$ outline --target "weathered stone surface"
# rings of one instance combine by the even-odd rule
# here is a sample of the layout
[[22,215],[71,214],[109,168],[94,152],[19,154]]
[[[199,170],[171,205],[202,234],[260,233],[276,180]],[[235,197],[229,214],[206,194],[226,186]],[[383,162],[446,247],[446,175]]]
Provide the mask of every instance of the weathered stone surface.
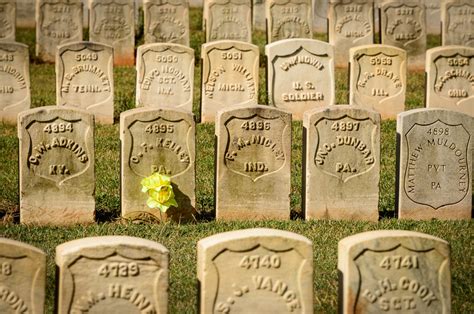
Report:
[[145,0],[143,4],[144,16],[144,35],[146,44],[162,42],[173,43],[189,46],[189,4],[188,0]]
[[235,41],[218,41],[202,45],[201,53],[202,75],[201,104],[201,122],[214,122],[216,114],[218,110],[236,106],[253,105],[257,105],[258,93],[259,63],[259,50],[257,46],[248,43]]
[[163,245],[149,240],[125,236],[104,236],[100,237],[92,237],[75,240],[56,246],[56,264],[58,268],[58,288],[57,310],[59,314],[88,312],[89,313],[167,313],[168,301],[168,287],[169,273],[168,269],[169,257],[169,252]]
[[302,120],[304,112],[311,109],[335,104],[334,47],[327,43],[316,40],[308,39],[289,39],[275,42],[266,46],[265,51],[267,59],[267,87],[269,100],[269,104],[276,107],[290,111],[295,120]]
[[398,191],[398,217],[404,219],[428,220],[433,218],[444,219],[470,219],[472,208],[472,188],[471,184],[472,166],[472,153],[473,149],[472,138],[474,130],[474,119],[468,115],[443,109],[417,109],[399,114],[397,124],[397,133],[399,150]]
[[429,108],[443,108],[462,112],[474,117],[474,48],[469,48],[465,46],[445,46],[431,49],[427,51],[426,64],[426,106]]
[[313,30],[320,33],[324,33],[327,34],[328,32],[328,22],[327,18],[328,10],[328,0],[313,0],[313,7],[314,11],[313,16]]
[[402,49],[386,45],[367,45],[365,46],[350,48],[350,59],[349,104],[356,105],[379,112],[383,119],[395,119],[397,114],[404,111],[406,90],[406,73],[407,59],[406,52]]
[[250,43],[252,42],[252,0],[211,0],[204,3],[207,7],[204,25],[205,25],[205,30],[206,42],[222,40],[229,40],[242,41]]
[[306,174],[303,176],[304,198],[303,206],[306,219],[330,219],[363,220],[378,221],[379,184],[380,174],[380,115],[375,112],[366,110],[356,106],[339,105],[325,108],[320,108],[306,112],[303,124],[305,132],[304,145],[303,168]]
[[[195,128],[193,114],[169,109],[147,108],[138,108],[121,113],[120,136],[122,143],[121,208],[123,217],[134,220],[139,220],[149,217],[160,220],[172,219],[176,221],[180,221],[193,219],[196,213],[195,190]],[[178,207],[170,207],[166,213],[161,213],[159,209],[150,209],[146,204],[148,196],[141,192],[141,180],[155,172],[158,172],[170,176]]]
[[58,107],[66,105],[80,108],[94,114],[96,121],[100,123],[112,124],[114,116],[114,91],[113,68],[113,50],[111,46],[98,43],[88,42],[75,42],[59,46],[57,50],[56,71],[56,99]]
[[0,4],[0,41],[15,41],[16,27],[16,1],[12,0],[3,0]]
[[0,313],[44,313],[45,291],[46,265],[46,255],[42,250],[27,244],[20,242],[3,238],[0,238],[0,301]]
[[273,229],[257,228],[222,233],[199,240],[197,247],[198,260],[197,265],[197,272],[200,288],[200,313],[214,313],[218,312],[231,313],[282,313],[286,312],[303,313],[313,313],[313,260],[312,242],[303,236],[290,232]]
[[16,0],[16,17],[17,21],[16,22],[18,27],[33,28],[35,27],[36,23],[35,19],[31,17],[35,17],[35,0]]
[[176,44],[158,43],[139,46],[137,50],[137,72],[136,103],[137,107],[143,106],[148,107],[165,107],[181,109],[192,113],[193,100],[194,72],[195,63],[194,54],[194,50],[185,46]]
[[442,0],[424,0],[425,7],[426,11],[426,28],[427,34],[441,35],[440,34],[440,16],[441,12],[440,8]]
[[92,42],[98,42],[112,46],[114,53],[114,65],[134,65],[135,25],[134,0],[89,0],[89,11],[90,17],[89,24],[89,40]]
[[353,47],[364,45],[373,44],[375,32],[374,21],[374,7],[373,0],[360,0],[356,1],[342,0],[330,0],[329,4],[328,19],[329,43],[338,48],[335,51],[335,65],[339,67],[347,67],[349,60],[349,49]]
[[266,21],[267,29],[267,42],[271,43],[278,40],[293,38],[312,38],[312,19],[313,9],[311,0],[267,0],[265,3]]
[[253,12],[253,29],[263,31],[265,31],[266,26],[265,21],[265,0],[253,0],[252,2],[253,8],[252,6]]
[[451,313],[451,286],[450,253],[449,245],[446,241],[426,234],[410,231],[386,230],[366,232],[347,237],[340,241],[338,247],[338,268],[340,277],[339,300],[341,313],[380,313],[384,312],[417,313]]
[[15,124],[17,123],[17,117],[19,112],[29,109],[31,101],[30,90],[29,65],[29,57],[28,46],[20,43],[10,42],[0,43],[0,117],[0,121]]
[[474,47],[474,3],[470,0],[442,0],[441,9],[442,39],[442,45],[460,45]]
[[223,110],[219,112],[216,121],[216,135],[217,139],[215,196],[216,200],[216,218],[227,220],[256,219],[288,219],[290,212],[290,198],[291,130],[291,114],[281,110],[259,105],[257,106]]
[[83,12],[83,5],[81,0],[36,0],[36,56],[46,62],[55,62],[56,52],[57,46],[63,44],[76,41],[81,41],[83,36],[82,20]]
[[391,1],[381,5],[380,17],[381,21],[381,43],[398,47],[407,51],[408,61],[407,65],[409,69],[419,70],[424,68],[426,48],[426,24],[425,7],[423,3],[406,1]]
[[60,224],[89,223],[94,221],[95,193],[94,148],[94,115],[72,107],[47,106],[28,110],[19,114],[18,120],[19,153],[20,177],[19,181],[20,195],[20,221],[24,223],[45,224]]

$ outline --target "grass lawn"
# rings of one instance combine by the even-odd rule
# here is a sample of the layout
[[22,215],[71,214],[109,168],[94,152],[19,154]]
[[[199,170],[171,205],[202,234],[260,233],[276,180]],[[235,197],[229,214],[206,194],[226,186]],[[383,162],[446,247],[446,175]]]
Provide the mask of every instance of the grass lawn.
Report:
[[[179,225],[174,223],[134,225],[120,219],[119,176],[120,159],[119,124],[96,127],[96,208],[97,224],[88,226],[56,227],[43,227],[25,226],[17,224],[19,212],[18,179],[18,144],[16,127],[0,124],[0,220],[0,236],[23,241],[43,249],[48,255],[47,313],[52,313],[54,306],[54,247],[66,241],[89,236],[108,235],[128,235],[150,239],[161,243],[170,250],[170,313],[189,313],[197,311],[196,242],[200,239],[220,232],[255,227],[266,227],[286,230],[302,234],[314,242],[314,302],[316,312],[337,312],[337,244],[340,239],[363,231],[383,229],[398,229],[418,231],[437,236],[450,242],[452,251],[452,297],[453,313],[474,313],[472,297],[474,290],[473,267],[474,225],[471,220],[454,222],[428,221],[400,221],[393,218],[395,201],[396,122],[391,120],[382,122],[381,147],[380,214],[382,218],[378,223],[326,221],[314,221],[308,222],[301,220],[302,126],[300,122],[293,122],[292,173],[291,181],[292,187],[291,204],[292,220],[281,222],[274,221],[262,222],[218,222],[214,220],[213,196],[214,164],[214,126],[210,124],[197,124],[196,184],[197,208],[200,213],[199,222],[195,224]],[[17,40],[30,46],[32,107],[55,105],[55,80],[54,65],[42,64],[34,57],[34,30],[20,28],[17,32]],[[115,91],[115,119],[117,122],[121,112],[134,108],[135,69],[131,67],[118,67],[114,69]],[[424,107],[424,72],[408,72],[406,109]],[[198,61],[204,36],[201,30],[201,10],[191,9],[191,45]],[[254,41],[261,49],[259,102],[266,104],[264,44],[265,34],[255,30]],[[347,70],[336,69],[336,95],[338,104],[347,103],[348,96],[347,79]],[[194,113],[199,120],[200,83],[200,64],[195,65],[195,79]],[[439,44],[439,36],[429,36],[429,48]],[[317,33],[314,38],[325,39],[326,35]],[[136,44],[144,43],[140,33]]]

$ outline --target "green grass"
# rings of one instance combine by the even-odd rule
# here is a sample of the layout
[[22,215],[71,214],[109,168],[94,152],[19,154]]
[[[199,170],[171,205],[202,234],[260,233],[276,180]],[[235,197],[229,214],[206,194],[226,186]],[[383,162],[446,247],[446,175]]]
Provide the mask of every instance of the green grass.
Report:
[[[0,218],[4,221],[0,226],[0,236],[23,241],[45,250],[48,255],[47,313],[52,313],[54,305],[54,247],[66,241],[89,236],[108,235],[128,235],[150,239],[162,243],[170,250],[170,313],[189,313],[196,312],[197,297],[196,280],[196,241],[219,232],[256,227],[268,227],[292,231],[308,237],[314,243],[314,281],[315,311],[319,313],[337,312],[337,244],[340,239],[363,231],[383,229],[398,229],[419,231],[440,237],[450,242],[452,251],[452,295],[453,313],[474,313],[474,306],[472,300],[474,281],[472,277],[474,229],[472,221],[447,222],[433,221],[401,221],[388,217],[393,217],[395,202],[396,122],[392,120],[381,122],[381,171],[379,208],[382,220],[377,223],[326,221],[314,221],[308,222],[297,219],[281,222],[214,222],[214,126],[210,124],[197,124],[196,188],[197,206],[200,213],[199,223],[183,225],[173,223],[153,224],[130,224],[120,220],[119,125],[96,126],[96,209],[98,224],[87,226],[57,227],[44,227],[24,226],[15,223],[18,219],[18,142],[16,135],[16,127],[0,124]],[[40,63],[34,56],[34,30],[21,29],[17,31],[18,41],[29,44],[31,61],[30,71],[31,75],[32,107],[55,105],[55,81],[54,66]],[[301,212],[302,138],[302,122],[293,122],[291,204],[292,217],[298,217]],[[121,112],[135,107],[135,70],[131,67],[119,67],[114,70],[115,92],[115,119],[117,122]],[[200,82],[201,68],[199,64],[200,46],[204,37],[201,30],[201,12],[194,9],[191,13],[191,45],[195,50],[196,61],[195,76],[194,113],[199,120]],[[419,72],[409,72],[408,78],[406,109],[423,107],[424,97],[424,74]],[[260,47],[261,56],[259,102],[267,102],[263,51],[265,36],[263,32],[256,30],[253,41]],[[336,69],[336,99],[339,104],[347,103],[348,96],[347,79],[347,70]],[[429,48],[438,44],[439,37],[429,35],[428,42]],[[316,34],[315,38],[326,40],[325,34]],[[139,37],[136,43],[143,43],[143,38]]]

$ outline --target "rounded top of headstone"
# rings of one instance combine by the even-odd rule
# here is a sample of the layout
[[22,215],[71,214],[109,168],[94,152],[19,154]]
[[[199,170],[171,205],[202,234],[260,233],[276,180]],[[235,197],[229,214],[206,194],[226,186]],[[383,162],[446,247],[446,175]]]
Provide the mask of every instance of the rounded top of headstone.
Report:
[[369,3],[369,4],[374,2],[374,0],[329,0],[329,3],[332,4],[355,4],[360,3],[362,4]]
[[169,49],[172,50],[179,52],[186,52],[192,54],[194,57],[194,49],[191,48],[187,46],[181,44],[164,42],[157,42],[159,43],[154,43],[144,44],[137,47],[137,55],[139,55],[144,50],[151,49],[155,49],[164,51]]
[[76,112],[80,114],[84,114],[89,115],[93,117],[88,111],[75,107],[71,106],[61,106],[50,105],[46,106],[38,107],[27,110],[24,111],[19,114],[19,120],[20,118],[21,117],[26,116],[34,114],[45,114],[54,113],[58,114],[61,113]]
[[[447,109],[439,108],[416,108],[418,109],[414,109],[402,112],[397,115],[397,121],[399,121],[407,117],[408,116],[413,116],[424,115],[429,114],[429,118],[430,117],[434,115],[439,118],[440,117],[457,117],[457,119],[473,119],[470,115],[455,111]],[[424,123],[424,121],[416,121],[420,124]]]
[[155,115],[148,118],[154,119],[154,116],[163,114],[167,115],[171,115],[188,116],[193,119],[194,114],[183,109],[178,108],[160,107],[138,107],[140,108],[135,108],[124,111],[120,114],[120,119],[121,121],[129,117],[140,113],[145,115],[150,114]]
[[[286,110],[266,105],[255,105],[247,105],[231,107],[222,109],[217,112],[216,117],[216,125],[220,125],[220,123],[225,123],[228,118],[233,117],[247,117],[250,115],[259,115],[265,118],[271,118],[278,114],[283,119],[290,119],[290,123],[292,114]],[[216,135],[218,131],[216,127]]]
[[351,56],[355,53],[371,52],[374,51],[383,50],[386,52],[391,51],[389,52],[394,53],[406,55],[406,50],[391,45],[383,44],[370,44],[366,45],[363,45],[352,47],[349,50]]
[[97,49],[109,49],[113,50],[113,46],[104,43],[91,41],[72,41],[74,42],[69,42],[58,45],[57,48],[58,51],[61,51],[65,49],[73,49],[71,50],[78,49],[82,49],[85,47],[92,49],[96,48]]
[[431,235],[418,232],[401,230],[379,230],[375,231],[370,231],[361,233],[347,237],[339,241],[338,246],[339,255],[343,251],[351,250],[356,255],[368,249],[376,251],[381,251],[393,249],[394,247],[399,246],[401,242],[409,249],[418,249],[419,246],[428,246],[439,245],[441,250],[446,249],[443,255],[449,256],[449,244],[447,241]]
[[[434,61],[433,59],[442,54],[446,57],[453,57],[457,54],[467,54],[474,55],[474,47],[471,47],[459,45],[443,45],[445,46],[440,46],[429,49],[426,52],[426,62],[425,69],[427,70],[431,67],[431,63]],[[451,55],[446,55],[448,54],[453,54]]]
[[161,254],[167,254],[169,253],[168,249],[159,243],[149,240],[135,237],[125,236],[100,236],[98,237],[89,237],[70,241],[62,244],[56,247],[56,263],[59,265],[65,263],[67,260],[74,259],[84,254],[101,258],[111,255],[120,251],[122,255],[125,253],[134,258],[146,257],[150,256],[150,251],[157,252]]
[[2,253],[2,255],[10,256],[11,253],[13,257],[14,256],[17,256],[19,252],[18,253],[19,250],[23,252],[28,250],[28,254],[36,254],[42,256],[46,256],[45,252],[38,248],[34,246],[27,244],[26,243],[14,240],[5,238],[0,238],[0,250]]
[[198,242],[198,247],[205,250],[218,244],[231,249],[233,245],[242,246],[242,241],[246,241],[254,243],[259,242],[263,243],[267,242],[272,243],[272,239],[276,237],[286,239],[287,242],[281,242],[275,245],[279,246],[277,247],[293,246],[295,242],[303,243],[307,245],[312,245],[312,242],[307,238],[301,235],[291,232],[282,230],[266,228],[254,228],[248,229],[220,233],[203,239]]
[[235,47],[239,49],[249,49],[253,50],[258,51],[259,47],[255,45],[250,43],[240,41],[230,40],[218,40],[220,41],[215,41],[202,44],[202,48],[201,50],[203,54],[208,50],[216,47],[221,49],[225,49]]
[[270,43],[265,46],[265,51],[269,51],[267,50],[275,47],[284,46],[288,46],[286,45],[293,47],[299,45],[313,45],[317,44],[323,46],[333,46],[333,45],[323,41],[315,39],[305,38],[292,38],[288,39],[283,39]]
[[18,137],[21,138],[22,137],[21,126],[26,127],[33,121],[39,117],[41,119],[52,119],[58,117],[65,119],[82,119],[86,120],[89,125],[93,124],[95,120],[94,115],[85,110],[76,107],[70,106],[43,106],[35,108],[26,110],[19,113],[17,118],[18,124]]
[[26,45],[26,44],[14,41],[2,41],[4,42],[0,42],[0,47],[3,49],[7,49],[9,47],[13,47],[15,46],[17,48],[24,48],[28,49],[28,45]]
[[337,104],[339,105],[334,105],[312,109],[305,112],[304,115],[303,122],[306,127],[313,123],[313,120],[317,119],[319,116],[334,117],[338,117],[343,114],[347,115],[351,115],[353,117],[368,117],[375,123],[380,123],[381,118],[379,113],[375,111],[367,109],[357,105]]

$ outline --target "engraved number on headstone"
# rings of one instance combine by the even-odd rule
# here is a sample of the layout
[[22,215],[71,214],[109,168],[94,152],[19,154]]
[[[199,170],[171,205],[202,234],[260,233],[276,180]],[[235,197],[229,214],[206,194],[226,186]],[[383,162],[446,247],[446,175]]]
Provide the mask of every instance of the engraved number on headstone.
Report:
[[12,273],[12,267],[11,263],[5,262],[3,262],[2,264],[1,262],[0,275],[6,276],[10,276]]
[[242,259],[239,264],[240,267],[248,269],[271,268],[279,268],[281,264],[281,258],[277,255],[262,255],[264,256],[256,255],[245,255]]
[[137,263],[133,262],[129,263],[121,262],[111,262],[109,263],[104,263],[99,267],[98,272],[99,276],[108,277],[129,277],[129,276],[133,277],[139,275],[139,267]]

